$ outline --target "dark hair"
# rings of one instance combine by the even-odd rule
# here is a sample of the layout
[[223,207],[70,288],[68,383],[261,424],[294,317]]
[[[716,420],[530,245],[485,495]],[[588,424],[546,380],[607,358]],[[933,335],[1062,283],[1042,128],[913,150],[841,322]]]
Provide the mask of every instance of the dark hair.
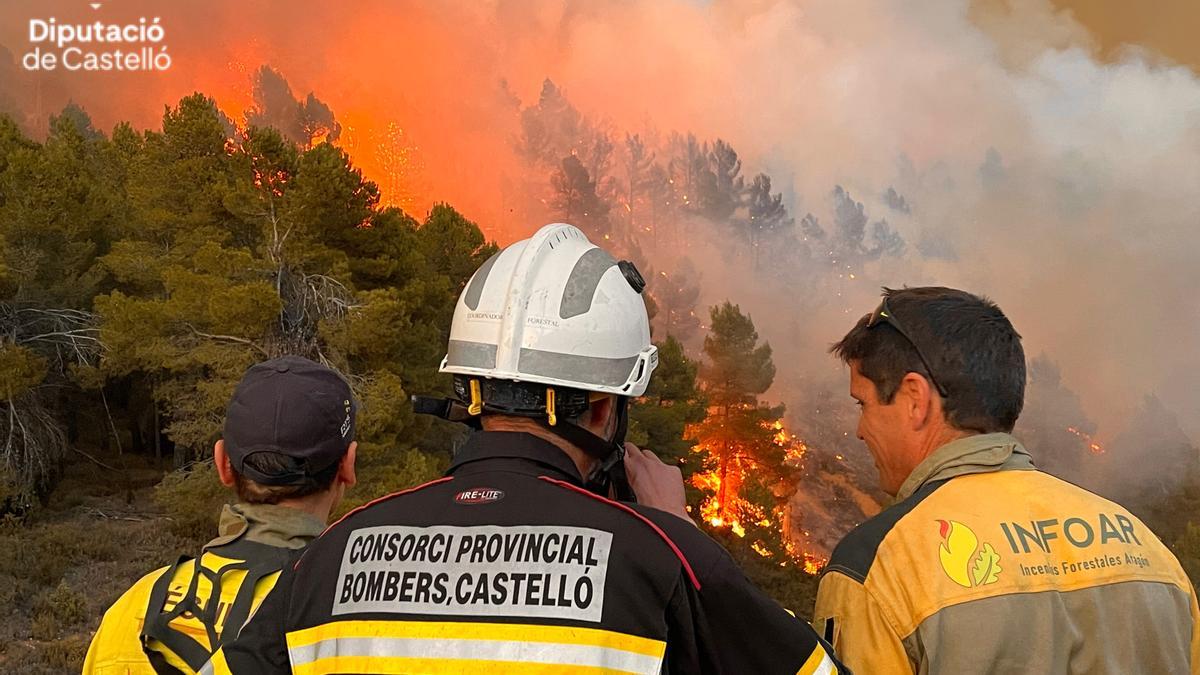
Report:
[[[983,433],[1011,431],[1023,407],[1026,373],[1025,359],[1019,335],[997,305],[988,299],[959,290],[942,287],[918,287],[896,290],[883,288],[889,311],[921,349],[937,381],[946,391],[943,405],[947,421],[955,428]],[[860,374],[873,382],[880,400],[888,404],[892,401],[905,375],[911,372],[930,377],[912,343],[891,325],[878,322],[869,328],[867,314],[830,351],[846,363],[857,360]]]
[[[276,504],[283,500],[301,498],[326,490],[332,485],[341,463],[341,459],[299,484],[278,486],[262,484],[246,477],[234,470],[235,480],[235,490],[240,501],[251,504]],[[248,456],[243,461],[257,471],[267,474],[278,474],[292,467],[290,458],[259,451]]]

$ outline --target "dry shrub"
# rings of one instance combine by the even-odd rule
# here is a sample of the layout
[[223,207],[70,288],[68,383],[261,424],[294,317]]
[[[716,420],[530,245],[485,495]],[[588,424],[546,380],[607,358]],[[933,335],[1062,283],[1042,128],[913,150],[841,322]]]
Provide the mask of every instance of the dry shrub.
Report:
[[208,540],[214,535],[223,505],[235,499],[233,493],[222,485],[211,461],[196,462],[189,467],[167,474],[155,490],[154,498],[156,503],[163,508],[172,520],[171,528],[178,535],[189,539]]

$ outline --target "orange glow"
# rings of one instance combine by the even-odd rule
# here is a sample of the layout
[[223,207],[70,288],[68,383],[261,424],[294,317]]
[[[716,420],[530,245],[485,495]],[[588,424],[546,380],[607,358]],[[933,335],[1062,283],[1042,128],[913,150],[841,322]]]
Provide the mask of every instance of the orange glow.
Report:
[[[693,448],[705,470],[692,475],[691,483],[706,494],[700,505],[701,519],[713,528],[724,529],[739,537],[747,537],[746,527],[750,525],[760,528],[775,529],[780,536],[786,560],[782,564],[786,566],[789,560],[806,573],[815,574],[827,563],[825,559],[809,551],[797,541],[796,533],[787,531],[789,519],[783,507],[766,511],[760,506],[742,497],[741,490],[746,479],[754,469],[753,462],[741,456],[736,448],[731,452],[726,449],[729,439],[705,438],[698,435],[706,431],[713,432],[713,428],[696,425],[687,429],[686,436],[698,442]],[[771,437],[772,442],[784,450],[784,462],[800,464],[809,447],[789,431],[781,420],[763,423],[764,428],[774,432]],[[765,557],[775,555],[768,544],[756,539],[750,545],[755,552]],[[724,425],[717,425],[716,430],[722,429]]]
[[1068,426],[1066,430],[1074,435],[1078,437],[1086,443],[1089,450],[1092,454],[1097,455],[1104,454],[1105,450],[1100,444],[1093,440],[1092,436],[1072,426]]
[[807,573],[811,575],[818,575],[828,562],[827,559],[805,552],[803,555],[802,569]]

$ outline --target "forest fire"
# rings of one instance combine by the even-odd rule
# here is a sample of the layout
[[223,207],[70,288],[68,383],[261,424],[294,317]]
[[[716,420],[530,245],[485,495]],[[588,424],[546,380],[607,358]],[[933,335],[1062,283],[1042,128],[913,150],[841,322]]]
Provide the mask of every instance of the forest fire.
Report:
[[1084,432],[1073,426],[1069,426],[1065,429],[1085,442],[1090,452],[1095,455],[1104,454],[1105,450],[1102,445],[1095,441],[1090,434]]
[[[727,433],[736,423],[715,425],[697,425],[689,429],[688,435],[698,441],[692,452],[699,455],[704,470],[693,475],[690,482],[705,494],[699,508],[701,518],[709,527],[726,530],[741,539],[751,535],[750,549],[768,559],[779,553],[786,559],[780,565],[794,565],[808,574],[817,574],[827,562],[825,558],[804,548],[796,533],[792,531],[787,495],[790,488],[785,480],[769,487],[765,495],[759,482],[761,466],[751,449],[759,440],[748,434],[746,438],[733,437]],[[752,430],[761,433],[776,452],[781,454],[782,464],[797,475],[808,446],[787,429],[782,420],[761,420]]]

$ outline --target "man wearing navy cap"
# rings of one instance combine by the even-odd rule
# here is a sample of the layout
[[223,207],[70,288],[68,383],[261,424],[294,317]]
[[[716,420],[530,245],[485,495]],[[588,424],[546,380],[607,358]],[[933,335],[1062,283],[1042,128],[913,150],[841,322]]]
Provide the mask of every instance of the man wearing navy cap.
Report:
[[225,506],[220,518],[219,536],[205,546],[199,560],[202,574],[196,575],[196,560],[186,558],[144,576],[107,611],[89,649],[83,672],[99,675],[114,674],[191,673],[198,670],[221,644],[233,639],[273,586],[287,560],[323,531],[329,515],[355,480],[355,406],[349,386],[335,371],[302,357],[287,356],[256,364],[246,372],[228,405],[222,439],[216,442],[213,459],[221,482],[236,491],[238,503]]

